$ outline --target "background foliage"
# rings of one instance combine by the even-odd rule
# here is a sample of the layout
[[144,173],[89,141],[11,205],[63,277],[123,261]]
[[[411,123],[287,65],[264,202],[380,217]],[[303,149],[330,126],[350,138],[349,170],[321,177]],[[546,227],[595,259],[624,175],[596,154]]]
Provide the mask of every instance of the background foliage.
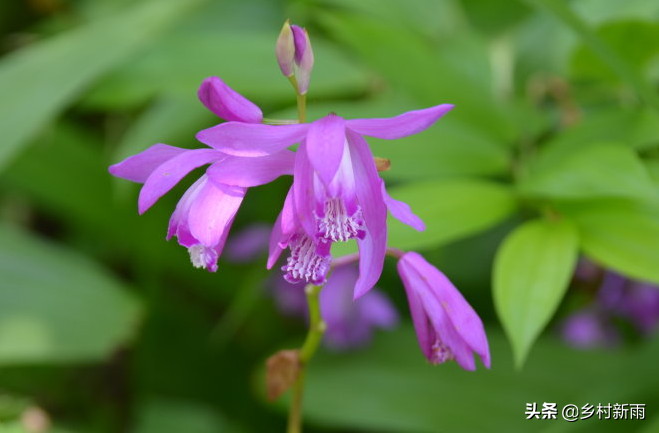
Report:
[[[25,432],[27,409],[41,408],[52,422],[51,432],[272,432],[284,430],[283,406],[264,402],[261,374],[263,360],[277,349],[299,345],[304,324],[279,316],[267,292],[268,277],[261,261],[241,265],[222,261],[217,275],[192,269],[185,249],[163,240],[169,215],[186,184],[179,187],[141,218],[136,215],[137,186],[109,178],[107,166],[156,142],[195,148],[194,132],[217,122],[196,99],[195,90],[205,76],[217,75],[261,106],[267,117],[294,117],[294,99],[274,60],[274,45],[281,23],[287,18],[310,29],[316,60],[308,104],[312,120],[333,111],[345,117],[395,115],[403,110],[454,102],[457,108],[428,132],[393,143],[371,140],[375,155],[392,159],[392,170],[384,174],[393,197],[407,201],[428,224],[422,235],[394,222],[390,225],[392,245],[421,251],[454,281],[484,319],[493,351],[493,369],[467,373],[452,365],[430,367],[419,353],[393,262],[387,265],[380,285],[397,303],[405,322],[395,332],[379,334],[371,346],[358,352],[322,354],[309,368],[308,431],[398,432],[483,431],[619,431],[650,432],[659,425],[658,338],[630,341],[613,350],[580,352],[563,345],[555,330],[560,319],[586,301],[568,288],[580,254],[629,277],[659,284],[659,2],[646,0],[530,0],[524,1],[450,0],[224,0],[17,0],[0,2],[0,412],[0,432]],[[560,404],[647,403],[649,421],[524,421],[525,402]],[[233,229],[273,222],[290,180],[251,190]]]

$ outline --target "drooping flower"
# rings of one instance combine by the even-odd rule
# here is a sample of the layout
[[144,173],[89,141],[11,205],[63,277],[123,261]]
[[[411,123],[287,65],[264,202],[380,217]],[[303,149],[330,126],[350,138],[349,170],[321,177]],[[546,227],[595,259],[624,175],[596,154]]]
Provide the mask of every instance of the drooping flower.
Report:
[[[231,225],[248,187],[266,183],[284,174],[292,174],[295,154],[288,150],[273,153],[264,157],[248,158],[228,155],[214,148],[185,149],[163,144],[157,144],[110,167],[110,174],[143,184],[137,205],[141,215],[192,170],[210,163],[214,172],[224,172],[227,181],[216,182],[206,174],[202,175],[186,192],[179,201],[170,219],[167,240],[176,235],[179,244],[188,248],[193,265],[213,272],[217,270],[217,261],[222,251]],[[217,77],[210,77],[203,81],[198,93],[200,100],[210,111],[229,121],[244,123],[256,123],[262,120],[261,109],[233,90]],[[249,165],[251,177],[240,186],[230,182],[231,173],[240,167],[244,172]]]
[[[331,243],[356,239],[360,250],[360,276],[355,287],[355,298],[363,295],[376,283],[381,274],[386,248],[386,213],[388,207],[394,217],[422,231],[423,223],[411,213],[408,205],[392,199],[387,195],[377,171],[373,156],[364,135],[385,139],[395,139],[418,133],[427,128],[452,109],[453,105],[445,104],[426,109],[408,112],[392,118],[346,120],[334,113],[311,123],[273,126],[228,122],[202,131],[196,135],[200,141],[229,155],[244,157],[257,157],[280,152],[295,143],[300,143],[296,156],[293,185],[273,232],[271,256],[276,256],[288,246],[292,253],[286,275],[309,282],[322,282]],[[208,172],[216,182],[225,182],[224,177]],[[232,177],[233,185],[248,186]],[[277,261],[275,257],[270,259],[270,265]],[[291,272],[299,269],[304,272]]]
[[454,359],[463,369],[474,370],[476,366],[473,353],[478,354],[485,366],[490,368],[490,356],[488,343],[481,319],[469,304],[443,273],[429,263],[420,254],[413,252],[406,252],[400,259],[397,266],[406,291],[413,321],[419,344],[424,355],[434,365]]
[[[323,319],[327,326],[323,340],[326,346],[335,350],[345,350],[362,346],[371,341],[375,328],[390,329],[398,323],[398,315],[391,301],[381,292],[375,289],[357,300],[353,300],[352,292],[354,284],[358,277],[358,269],[352,265],[344,265],[336,268],[328,279],[327,283],[320,292],[320,306]],[[278,279],[273,289],[273,294],[278,307],[284,314],[296,316],[304,316],[308,314],[304,287],[304,283],[291,284]]]

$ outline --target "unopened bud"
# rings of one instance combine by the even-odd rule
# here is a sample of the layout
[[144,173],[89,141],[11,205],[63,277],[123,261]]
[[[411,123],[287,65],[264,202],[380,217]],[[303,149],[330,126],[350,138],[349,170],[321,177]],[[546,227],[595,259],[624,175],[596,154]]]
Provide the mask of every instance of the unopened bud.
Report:
[[298,92],[300,94],[306,94],[309,86],[310,77],[313,66],[314,60],[310,39],[306,30],[296,25],[291,26],[293,34],[295,49],[295,63],[297,66],[297,75],[296,73]]
[[283,74],[287,77],[291,77],[294,73],[294,69],[296,50],[293,32],[289,21],[287,20],[284,24],[278,38],[276,46],[276,55],[278,63]]
[[267,359],[266,364],[266,373],[267,395],[268,400],[274,401],[290,388],[298,378],[300,367],[299,351],[295,350],[281,350]]
[[374,157],[375,164],[378,172],[387,171],[391,168],[391,162],[389,159],[385,158],[378,157]]

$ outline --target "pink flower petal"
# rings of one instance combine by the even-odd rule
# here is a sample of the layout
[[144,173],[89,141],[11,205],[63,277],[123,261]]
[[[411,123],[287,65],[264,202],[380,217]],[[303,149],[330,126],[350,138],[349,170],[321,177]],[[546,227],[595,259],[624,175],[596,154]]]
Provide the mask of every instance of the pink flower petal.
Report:
[[191,204],[188,219],[191,234],[204,246],[217,248],[219,254],[228,234],[229,228],[242,201],[246,192],[246,188],[225,185],[221,186],[208,181],[202,188]]
[[140,153],[129,157],[120,162],[109,167],[109,171],[112,175],[126,179],[135,182],[144,183],[151,173],[159,166],[168,160],[183,153],[188,151],[189,149],[180,148],[163,144],[156,144]]
[[194,149],[182,153],[168,160],[156,168],[146,180],[141,190],[138,202],[139,213],[142,214],[192,170],[225,157],[223,154],[212,149]]
[[347,120],[346,127],[360,134],[385,139],[395,139],[404,137],[418,133],[428,128],[441,117],[451,110],[454,106],[450,104],[444,104],[425,109],[406,112],[398,116],[390,118],[358,119]]
[[425,224],[419,217],[412,212],[410,207],[407,203],[393,199],[387,192],[383,181],[382,183],[382,192],[383,198],[389,211],[395,218],[404,223],[421,232],[425,230]]
[[236,121],[250,123],[261,123],[263,118],[261,110],[256,105],[224,83],[219,77],[213,76],[205,79],[202,83],[198,90],[198,96],[201,102],[212,112],[221,118],[228,121]]
[[338,169],[341,162],[344,150],[345,136],[345,120],[335,114],[331,114],[314,122],[310,125],[306,139],[308,156],[312,166],[319,176],[322,182],[327,185],[331,182]]
[[308,129],[308,124],[274,125],[252,124],[237,122],[227,122],[201,131],[195,136],[199,141],[229,155],[254,157],[255,156],[263,156],[278,152],[303,139]]
[[211,180],[216,183],[247,187],[258,186],[271,182],[280,176],[293,174],[294,165],[296,154],[288,149],[283,151],[260,157],[245,157],[229,156],[213,165],[206,171]]

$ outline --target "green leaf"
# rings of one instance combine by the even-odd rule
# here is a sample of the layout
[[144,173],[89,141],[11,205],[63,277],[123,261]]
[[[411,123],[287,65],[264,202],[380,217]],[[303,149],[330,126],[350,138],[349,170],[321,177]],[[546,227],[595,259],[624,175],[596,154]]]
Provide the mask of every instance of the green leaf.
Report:
[[572,199],[577,198],[594,198],[601,197],[643,199],[658,199],[659,195],[645,167],[635,152],[625,145],[613,143],[594,143],[581,146],[564,155],[561,159],[554,158],[550,149],[546,160],[541,156],[536,168],[519,186],[521,191],[526,194],[543,197]]
[[137,433],[159,433],[176,432],[199,433],[215,433],[219,432],[234,433],[242,431],[231,425],[211,407],[192,401],[151,398],[142,405],[137,417],[137,423],[133,431]]
[[388,220],[389,224],[388,244],[395,248],[420,250],[439,246],[477,233],[493,226],[510,216],[516,208],[515,198],[510,189],[494,182],[464,179],[466,180],[448,180],[411,183],[387,189],[392,198],[408,203],[412,209],[426,224],[426,230],[420,233],[390,216]]
[[375,69],[395,87],[404,91],[426,106],[447,103],[455,104],[456,108],[451,115],[467,126],[484,132],[487,137],[492,137],[497,142],[511,142],[515,134],[514,126],[507,116],[507,112],[494,98],[493,79],[486,43],[471,32],[457,33],[439,43],[431,41],[412,31],[396,27],[396,22],[377,21],[368,15],[326,12],[321,15],[323,24],[346,46],[352,48],[363,61]]
[[644,101],[655,110],[655,114],[659,113],[659,97],[651,84],[623,57],[596,33],[585,20],[573,11],[571,7],[563,0],[524,0],[528,3],[546,10],[577,34],[585,45],[617,76],[634,90],[638,98]]
[[[230,86],[260,106],[268,102],[293,101],[291,86],[279,71],[274,54],[277,31],[226,31],[222,29],[206,30],[185,29],[168,34],[149,52],[133,59],[105,79],[87,95],[83,102],[87,107],[114,109],[145,103],[148,99],[160,94],[173,94],[196,100],[196,92],[203,79],[212,75],[218,75]],[[365,72],[348,59],[331,44],[319,37],[314,37],[313,46],[315,61],[310,90],[316,98],[358,93],[364,92],[367,84]],[[264,64],[270,67],[253,67]]]
[[134,332],[139,314],[138,304],[123,286],[90,260],[70,250],[37,239],[10,227],[0,226],[0,297],[0,365],[33,363],[85,362],[103,360],[117,345],[126,341]]
[[605,266],[616,270],[630,277],[659,284],[659,209],[641,206],[633,203],[606,201],[598,201],[590,203],[564,207],[564,212],[568,213],[578,224],[580,231],[582,248],[588,255]]
[[554,221],[536,220],[524,224],[516,229],[504,240],[495,258],[493,280],[493,294],[497,313],[512,344],[516,366],[521,367],[530,351],[532,345],[557,309],[568,287],[578,256],[578,236],[574,225],[568,220]]
[[[597,35],[628,64],[640,71],[644,70],[652,58],[659,54],[659,46],[653,42],[659,39],[659,23],[635,19],[610,22],[606,23],[597,29]],[[574,53],[571,67],[572,73],[577,80],[601,80],[609,83],[619,81],[617,77],[588,46],[581,46]]]
[[3,143],[0,147],[0,168],[24,145],[38,134],[43,126],[53,118],[97,78],[118,65],[155,36],[157,32],[182,14],[187,9],[200,1],[175,0],[166,2],[156,1],[141,3],[126,10],[68,32],[34,44],[5,57],[0,64],[0,113],[0,129],[3,133]]

